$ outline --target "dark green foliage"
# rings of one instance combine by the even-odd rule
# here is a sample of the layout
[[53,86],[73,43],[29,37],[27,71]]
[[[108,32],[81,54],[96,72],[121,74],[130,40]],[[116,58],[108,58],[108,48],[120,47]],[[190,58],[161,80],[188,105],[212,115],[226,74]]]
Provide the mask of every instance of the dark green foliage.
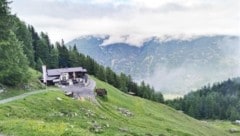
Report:
[[85,59],[85,66],[87,69],[89,74],[92,75],[96,75],[97,69],[97,64],[95,60],[94,60],[89,56],[88,55]]
[[125,74],[121,73],[119,77],[119,84],[120,90],[122,90],[124,92],[128,92],[128,90],[127,85],[129,81],[127,76]]
[[52,49],[50,51],[49,58],[50,56],[48,63],[48,68],[58,68],[59,60],[58,56],[59,58],[59,53],[57,48],[52,47]]
[[49,64],[54,62],[51,62],[51,55],[53,48],[53,47],[50,43],[50,41],[47,34],[41,33],[40,36],[41,37],[37,36],[35,36],[40,38],[39,39],[37,38],[36,42],[34,43],[36,43],[35,47],[34,51],[35,49],[35,55],[36,55],[35,57],[36,59],[41,58],[41,59],[43,62],[45,64],[50,66],[52,64]]
[[24,55],[25,53],[27,57],[31,67],[34,68],[35,64],[34,57],[34,52],[32,44],[32,38],[31,33],[28,29],[25,23],[20,20],[20,19],[15,16],[13,16],[14,22],[14,30],[13,30],[17,37],[17,39],[23,43],[23,47]]
[[161,103],[165,102],[164,101],[164,98],[161,92],[156,92],[153,99],[155,99],[153,100]]
[[96,73],[96,77],[101,80],[104,81],[106,81],[106,72],[104,67],[103,66],[99,66]]
[[15,86],[20,84],[26,82],[28,77],[29,76],[27,72],[28,66],[28,62],[26,56],[23,54],[22,45],[16,38],[16,37],[12,31],[11,33],[8,40],[0,42],[0,83],[11,86]]
[[47,45],[46,45],[44,40],[42,39],[38,40],[37,43],[36,50],[35,50],[37,58],[41,58],[44,64],[47,64],[49,56],[48,48]]
[[12,27],[12,23],[10,15],[9,7],[8,6],[8,2],[5,0],[0,0],[0,41],[8,39],[9,34]]
[[70,60],[69,64],[70,62],[71,67],[78,67],[79,65],[79,60],[80,62],[79,58],[78,60],[79,54],[77,50],[75,45],[73,49],[70,48],[69,51],[69,62]]
[[108,66],[106,69],[106,79],[109,84],[113,85],[115,81],[114,78],[114,73]]
[[165,102],[170,106],[176,109],[184,111],[187,114],[193,117],[200,119],[222,119],[235,120],[240,118],[240,78],[235,78],[231,80],[230,79],[224,82],[215,84],[212,86],[205,86],[201,89],[197,90],[196,92],[192,92],[184,96],[184,98],[181,98]]
[[[49,39],[48,35],[42,32],[40,33],[40,37],[39,35],[35,30],[33,26],[29,26],[28,29],[28,30],[31,34],[32,42],[32,47],[34,51],[34,57],[35,63],[39,62],[39,58],[41,59],[42,63],[46,65],[50,68],[58,68],[59,66],[59,56],[63,57],[62,56],[62,55],[63,54],[59,55],[59,48],[57,48],[55,47],[59,45],[59,47],[62,46],[58,43],[56,43],[56,46],[55,46],[50,43],[50,39]],[[36,65],[36,69],[41,71],[42,70],[38,68],[40,67]],[[62,63],[61,66],[62,68]],[[65,63],[64,61],[63,63]]]
[[38,58],[37,62],[36,63],[36,70],[41,71],[42,71],[42,66],[44,65],[41,59],[42,58]]
[[70,63],[69,52],[65,45],[64,44],[63,40],[60,46],[59,42],[58,44],[57,42],[57,46],[59,53],[59,59],[58,57],[59,61],[59,67],[63,68],[68,67],[72,66],[71,65]]
[[39,57],[37,54],[37,50],[36,52],[37,48],[37,43],[39,39],[40,41],[40,38],[38,34],[35,30],[33,26],[28,26],[28,28],[31,34],[32,38],[32,44],[34,51],[34,59],[36,63]]
[[0,71],[0,84],[4,84],[10,86],[14,86],[19,85],[27,81],[28,75],[27,71],[28,67],[28,62],[26,57],[24,53],[23,54],[22,44],[17,38],[13,30],[14,30],[14,20],[10,13],[8,6],[8,2],[4,0],[0,0],[0,18],[1,16],[0,23]]

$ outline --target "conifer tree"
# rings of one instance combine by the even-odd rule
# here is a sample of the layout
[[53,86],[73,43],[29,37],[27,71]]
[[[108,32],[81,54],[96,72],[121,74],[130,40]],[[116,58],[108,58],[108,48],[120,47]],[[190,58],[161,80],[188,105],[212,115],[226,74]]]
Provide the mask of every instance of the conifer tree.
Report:
[[14,16],[13,17],[15,23],[14,24],[14,30],[13,30],[17,37],[17,39],[23,43],[23,45],[24,55],[25,53],[27,57],[31,67],[34,68],[35,66],[34,56],[34,52],[32,44],[32,38],[31,33],[28,29],[25,23],[20,20],[19,19],[18,17]]
[[13,29],[13,25],[12,24],[14,23],[9,11],[8,2],[5,0],[1,0],[0,3],[0,18],[1,16],[0,23],[0,73],[0,83],[11,86],[15,86],[20,84],[26,81],[28,77],[27,68],[28,70],[28,62],[26,57],[23,52],[22,46],[24,46],[18,40],[12,29]]

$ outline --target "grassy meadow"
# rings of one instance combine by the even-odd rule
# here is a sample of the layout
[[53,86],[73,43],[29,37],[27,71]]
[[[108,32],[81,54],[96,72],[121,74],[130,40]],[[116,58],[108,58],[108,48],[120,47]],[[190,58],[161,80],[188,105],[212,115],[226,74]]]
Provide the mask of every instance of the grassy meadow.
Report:
[[222,136],[233,135],[221,127],[217,127],[214,123],[208,123],[196,120],[186,115],[167,106],[137,97],[125,94],[108,84],[97,79],[93,78],[96,82],[98,87],[107,89],[109,95],[105,98],[97,98],[97,104],[86,99],[79,100],[75,100],[69,97],[67,97],[57,88],[48,88],[50,91],[29,96],[23,99],[0,105],[0,133],[5,135],[24,136],[84,136],[98,135],[111,136]]

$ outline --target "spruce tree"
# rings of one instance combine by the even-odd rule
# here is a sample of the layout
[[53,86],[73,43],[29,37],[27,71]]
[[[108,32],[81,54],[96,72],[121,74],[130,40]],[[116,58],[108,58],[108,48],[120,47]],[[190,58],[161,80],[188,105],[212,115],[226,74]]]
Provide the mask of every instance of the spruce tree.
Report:
[[18,41],[15,35],[11,30],[10,33],[10,34],[7,40],[0,41],[0,83],[11,86],[15,86],[20,84],[26,82],[28,77],[29,77],[28,70],[28,63],[27,58],[23,52],[22,46],[21,42]]
[[34,68],[35,66],[34,56],[34,52],[32,42],[32,38],[31,33],[28,29],[25,23],[20,20],[19,19],[18,17],[14,16],[13,16],[15,24],[14,22],[14,30],[13,30],[17,37],[17,39],[23,43],[23,47],[24,55],[25,53],[27,57],[31,67]]
[[58,68],[59,59],[58,61],[59,58],[57,57],[59,56],[58,49],[53,47],[50,51],[50,56],[48,64],[48,68]]
[[41,59],[42,58],[38,58],[37,62],[36,63],[36,68],[38,71],[42,71],[42,65],[44,65]]
[[12,30],[13,29],[13,25],[14,23],[9,11],[8,2],[5,0],[1,0],[0,3],[0,18],[1,16],[0,23],[0,73],[0,83],[11,86],[15,86],[20,84],[26,82],[26,81],[28,77],[27,68],[28,70],[28,64],[27,57],[24,55],[21,42],[20,43],[16,37],[16,36]]

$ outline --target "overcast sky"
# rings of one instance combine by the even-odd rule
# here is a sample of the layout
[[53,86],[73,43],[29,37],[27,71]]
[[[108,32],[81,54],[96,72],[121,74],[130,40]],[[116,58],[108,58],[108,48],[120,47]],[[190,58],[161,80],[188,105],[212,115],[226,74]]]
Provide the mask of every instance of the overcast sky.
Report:
[[240,35],[240,0],[13,0],[13,2],[10,6],[12,9],[12,13],[16,14],[27,23],[32,25],[39,31],[43,31],[48,33],[52,42],[58,41],[62,39],[68,41],[81,35],[94,34],[108,34],[117,36],[122,35],[131,35],[134,37],[142,37],[168,35],[174,35],[185,34],[189,35],[218,34]]

